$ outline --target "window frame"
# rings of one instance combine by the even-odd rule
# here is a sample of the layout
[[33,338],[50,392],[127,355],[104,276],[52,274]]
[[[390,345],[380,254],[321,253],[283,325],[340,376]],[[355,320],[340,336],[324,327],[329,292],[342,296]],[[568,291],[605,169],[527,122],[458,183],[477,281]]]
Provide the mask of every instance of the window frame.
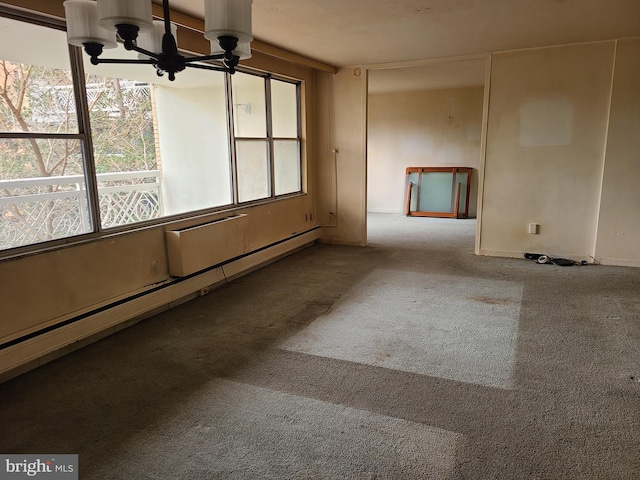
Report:
[[[8,248],[0,251],[0,259],[46,249],[50,246],[65,245],[81,241],[88,236],[94,236],[102,233],[99,227],[99,211],[95,207],[98,197],[97,181],[95,167],[93,160],[91,135],[88,120],[88,107],[86,99],[84,81],[84,71],[81,58],[82,53],[80,49],[67,44],[70,72],[72,81],[76,120],[78,129],[77,133],[35,132],[8,132],[0,131],[0,139],[15,139],[38,140],[46,139],[61,140],[79,140],[81,153],[89,223],[90,231],[59,238]],[[5,7],[0,7],[0,16],[15,21],[29,23],[44,28],[65,31],[65,22],[56,22],[48,18],[25,12],[16,12]]]
[[[229,115],[229,138],[233,172],[232,176],[234,183],[233,195],[234,207],[256,204],[304,194],[303,161],[302,116],[302,101],[301,97],[302,87],[302,81],[290,79],[280,75],[264,72],[260,72],[238,67],[237,72],[262,78],[264,82],[265,97],[266,137],[237,136],[235,130],[232,76],[227,73],[227,96],[228,102],[227,111]],[[270,195],[258,199],[241,202],[238,197],[238,192],[237,139],[244,141],[267,141],[267,150],[269,170],[268,174],[269,182],[268,187]],[[271,91],[271,80],[287,83],[296,86],[296,137],[274,137],[273,132],[273,107]],[[279,140],[298,141],[298,154],[300,173],[300,190],[283,194],[276,194],[275,149],[275,143]]]
[[[258,76],[265,80],[265,92],[267,123],[267,137],[258,139],[268,141],[269,196],[254,200],[243,202],[238,201],[238,180],[235,131],[233,114],[231,74],[225,73],[225,89],[227,104],[228,139],[230,146],[229,168],[231,172],[232,203],[225,205],[180,213],[113,227],[103,227],[100,218],[99,192],[85,80],[84,61],[84,52],[78,47],[67,45],[69,58],[78,126],[78,133],[0,132],[0,138],[23,139],[74,139],[80,142],[90,225],[90,231],[45,241],[12,247],[0,251],[0,261],[99,240],[108,236],[123,234],[161,226],[221,212],[230,211],[298,196],[306,195],[304,173],[306,171],[305,162],[302,119],[302,87],[304,80],[246,67],[237,68],[237,72]],[[273,109],[270,87],[272,79],[293,84],[296,88],[297,137],[273,137],[272,114]],[[294,140],[298,142],[298,148],[300,175],[300,191],[276,195],[275,178],[274,142],[278,140]],[[62,31],[66,31],[66,22],[30,11],[26,11],[0,6],[0,17]]]

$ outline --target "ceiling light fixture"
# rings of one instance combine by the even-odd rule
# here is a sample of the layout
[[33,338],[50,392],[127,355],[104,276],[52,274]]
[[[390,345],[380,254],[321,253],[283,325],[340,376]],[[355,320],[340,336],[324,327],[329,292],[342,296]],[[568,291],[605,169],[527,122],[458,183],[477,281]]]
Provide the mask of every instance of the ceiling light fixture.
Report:
[[[205,0],[205,36],[211,43],[211,55],[190,57],[182,55],[178,52],[176,36],[177,26],[171,23],[169,1],[163,0],[164,21],[152,21],[152,0],[64,0],[67,23],[67,36],[69,44],[83,47],[94,65],[109,63],[128,64],[149,64],[154,66],[159,76],[167,72],[169,80],[173,81],[177,73],[189,67],[234,73],[239,60],[251,57],[250,43],[252,39],[251,18],[252,0]],[[138,59],[108,59],[100,57],[104,49],[116,48],[118,38],[123,42],[125,49],[138,52]],[[201,63],[210,60],[222,60],[223,67]]]

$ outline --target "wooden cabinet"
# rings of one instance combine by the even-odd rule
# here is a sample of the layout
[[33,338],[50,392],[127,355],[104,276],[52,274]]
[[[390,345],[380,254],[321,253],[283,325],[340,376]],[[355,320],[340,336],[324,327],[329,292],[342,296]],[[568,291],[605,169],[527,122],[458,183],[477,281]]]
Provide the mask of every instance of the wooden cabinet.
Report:
[[464,167],[407,167],[406,172],[406,189],[405,214],[409,216],[427,216],[449,218],[467,218],[469,211],[469,192],[470,194],[472,168]]

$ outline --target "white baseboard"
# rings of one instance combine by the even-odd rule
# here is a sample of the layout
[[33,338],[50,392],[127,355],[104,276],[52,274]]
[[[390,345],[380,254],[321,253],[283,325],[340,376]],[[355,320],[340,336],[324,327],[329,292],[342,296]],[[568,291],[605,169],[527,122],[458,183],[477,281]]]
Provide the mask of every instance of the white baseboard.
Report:
[[619,259],[613,258],[608,258],[596,258],[596,262],[602,265],[616,266],[635,267],[640,267],[640,260]]
[[[577,254],[564,254],[556,252],[530,251],[531,253],[535,253],[547,255],[557,258],[564,258],[579,262],[584,260],[590,263],[602,263],[596,259],[594,262],[593,257]],[[499,251],[480,249],[477,255],[510,258],[524,258],[524,252],[504,251]]]
[[509,258],[524,258],[522,252],[502,251],[496,251],[490,250],[480,249],[477,255],[486,256],[502,257]]

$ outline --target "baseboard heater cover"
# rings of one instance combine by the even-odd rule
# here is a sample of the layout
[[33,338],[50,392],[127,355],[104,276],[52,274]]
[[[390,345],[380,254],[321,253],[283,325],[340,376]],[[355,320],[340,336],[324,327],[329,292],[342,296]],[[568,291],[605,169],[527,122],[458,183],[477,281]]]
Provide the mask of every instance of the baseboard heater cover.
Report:
[[111,328],[111,333],[117,331],[119,325],[159,308],[170,308],[172,303],[203,288],[250,270],[262,264],[315,242],[319,237],[319,230],[313,229],[256,251],[228,263],[222,261],[227,272],[222,273],[222,266],[201,273],[157,288],[147,293],[141,294],[130,300],[120,302],[113,306],[68,322],[65,326],[31,337],[0,350],[0,382],[13,378],[12,371],[23,373],[19,368],[28,365],[26,371],[46,362],[45,356],[66,347],[71,347],[78,342],[100,332],[104,332]]
[[247,228],[247,214],[239,214],[204,224],[165,232],[166,236],[170,275],[176,277],[184,277],[221,263],[227,260],[243,255],[249,251]]

